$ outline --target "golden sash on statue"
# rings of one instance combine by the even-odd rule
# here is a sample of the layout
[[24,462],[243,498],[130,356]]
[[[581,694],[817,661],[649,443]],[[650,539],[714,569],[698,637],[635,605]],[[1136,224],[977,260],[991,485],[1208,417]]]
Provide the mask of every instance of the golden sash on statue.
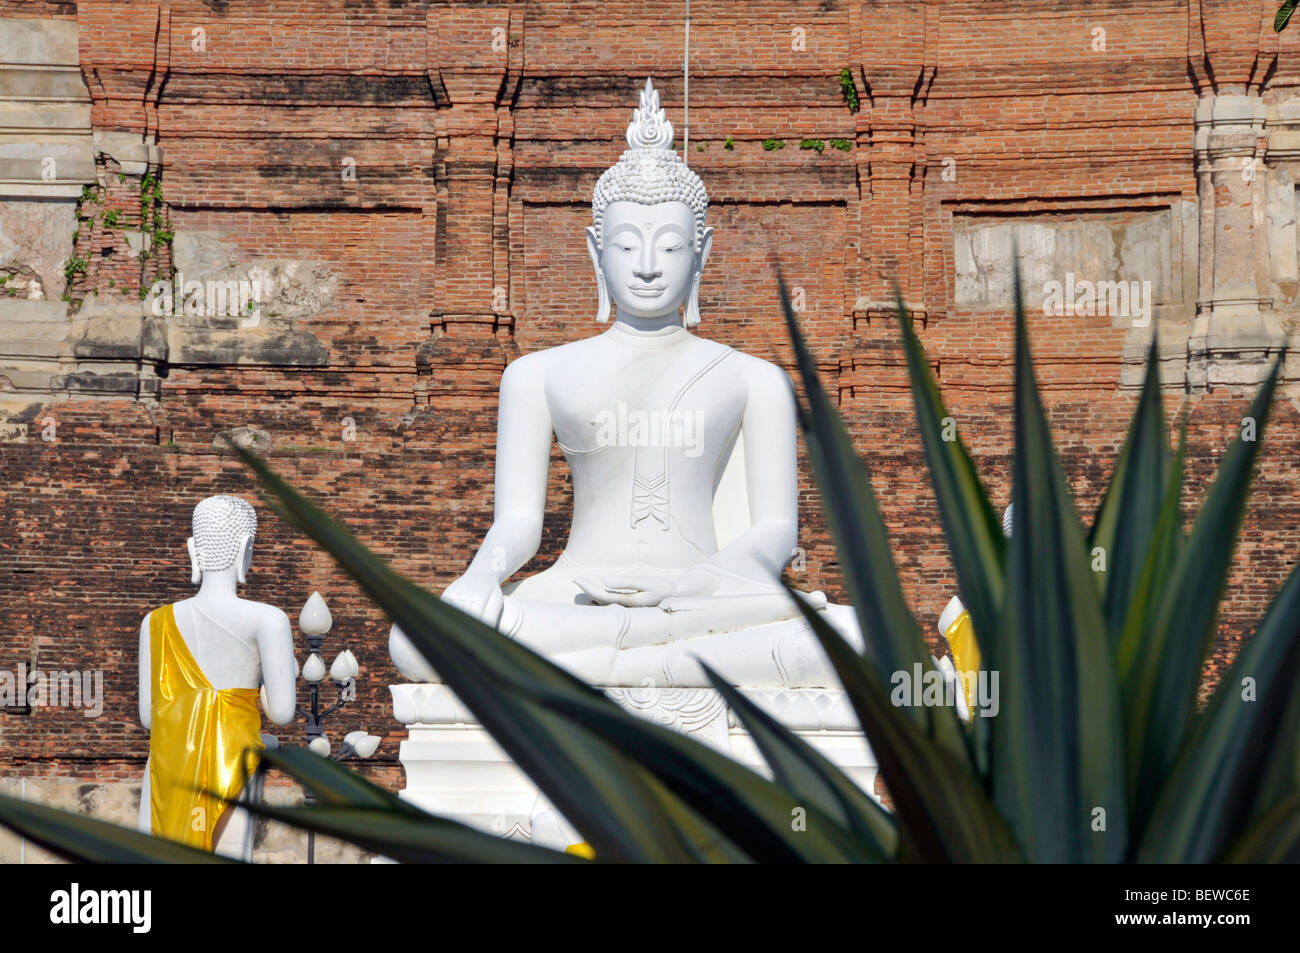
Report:
[[968,711],[974,712],[973,703],[974,680],[980,668],[981,657],[968,610],[963,610],[947,629],[945,636],[953,657],[954,667],[961,679],[961,683],[967,704]]
[[[212,851],[216,828],[227,806],[221,798],[235,799],[246,781],[241,759],[246,748],[261,748],[258,690],[245,688],[214,689],[196,662],[176,624],[173,604],[155,610],[150,617],[150,642],[153,683],[151,699],[150,765],[151,830],[154,834]],[[252,771],[256,764],[255,756],[249,758],[248,771]]]

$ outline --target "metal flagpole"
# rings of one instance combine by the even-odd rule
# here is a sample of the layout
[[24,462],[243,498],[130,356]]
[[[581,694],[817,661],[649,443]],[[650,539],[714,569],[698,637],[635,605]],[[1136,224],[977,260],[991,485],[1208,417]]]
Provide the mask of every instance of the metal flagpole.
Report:
[[690,0],[685,0],[686,4],[685,35],[684,64],[684,140],[683,163],[689,166],[689,55],[690,33]]

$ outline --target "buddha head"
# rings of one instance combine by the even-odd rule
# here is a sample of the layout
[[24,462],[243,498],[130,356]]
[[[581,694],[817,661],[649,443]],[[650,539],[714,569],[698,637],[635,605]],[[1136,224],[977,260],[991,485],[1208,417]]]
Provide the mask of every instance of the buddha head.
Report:
[[684,325],[691,328],[700,322],[698,296],[701,272],[711,247],[713,230],[705,225],[708,198],[702,182],[672,149],[673,129],[648,78],[626,134],[628,146],[616,164],[600,175],[593,197],[593,226],[587,228],[588,249],[596,272],[599,296],[597,321],[606,322],[615,303],[621,318],[651,320],[677,314],[684,306]]
[[223,572],[234,568],[237,582],[243,583],[251,565],[257,520],[253,507],[243,499],[227,495],[217,495],[202,500],[194,509],[192,519],[192,536],[186,541],[190,557],[193,583],[198,584],[205,572]]

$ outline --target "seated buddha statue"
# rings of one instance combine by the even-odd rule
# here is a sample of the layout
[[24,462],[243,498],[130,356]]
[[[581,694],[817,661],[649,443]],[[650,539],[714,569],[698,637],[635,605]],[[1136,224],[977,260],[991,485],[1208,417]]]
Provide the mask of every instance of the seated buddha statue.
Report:
[[290,621],[282,610],[236,596],[251,565],[257,521],[252,505],[234,496],[212,496],[198,503],[192,514],[192,534],[187,543],[191,564],[191,582],[201,585],[195,597],[152,610],[141,622],[139,640],[139,716],[150,735],[149,756],[142,788],[139,829],[210,851],[247,858],[252,849],[248,813],[229,809],[228,801],[237,800],[256,761],[244,759],[247,749],[261,749],[259,698],[271,721],[284,725],[295,717],[297,672]]
[[[673,130],[648,79],[626,134],[628,148],[594,186],[593,223],[585,232],[598,290],[597,322],[614,321],[604,333],[520,357],[507,367],[500,386],[493,522],[468,568],[441,597],[596,685],[708,686],[700,659],[737,685],[760,687],[833,687],[839,684],[824,652],[778,578],[795,552],[798,512],[796,405],[792,381],[778,366],[698,335],[700,280],[713,240],[704,185],[672,149]],[[571,471],[574,509],[564,552],[545,570],[519,580],[507,581],[538,552],[542,534],[552,439],[558,443]],[[401,674],[417,682],[437,682],[436,674],[398,627],[390,634],[390,653]],[[860,649],[861,639],[854,611],[812,592],[811,603]]]

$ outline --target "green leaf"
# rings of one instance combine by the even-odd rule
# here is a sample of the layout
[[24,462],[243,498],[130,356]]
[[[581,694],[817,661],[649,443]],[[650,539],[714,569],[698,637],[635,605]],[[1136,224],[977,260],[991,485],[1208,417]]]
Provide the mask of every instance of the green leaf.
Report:
[[[1206,863],[1214,861],[1250,821],[1253,805],[1274,759],[1286,769],[1277,790],[1289,797],[1297,790],[1295,741],[1300,720],[1300,694],[1293,689],[1300,654],[1300,566],[1295,567],[1252,638],[1244,646],[1185,741],[1174,768],[1164,781],[1163,790],[1143,837],[1139,863]],[[1245,679],[1252,680],[1252,693],[1246,694]]]
[[1181,508],[1183,480],[1187,443],[1187,418],[1184,416],[1180,429],[1180,443],[1165,480],[1164,495],[1142,571],[1128,600],[1127,615],[1121,630],[1116,650],[1116,661],[1121,684],[1125,682],[1137,657],[1145,651],[1151,651],[1146,646],[1153,629],[1154,618],[1159,609],[1173,572],[1177,565],[1185,543]]
[[[944,439],[945,420],[951,420],[900,291],[896,289],[897,311],[919,431],[948,546],[957,577],[962,604],[970,614],[976,642],[997,625],[1006,587],[1004,570],[1006,542],[997,514],[958,431],[954,440]],[[974,765],[981,777],[988,775],[991,725],[987,719],[975,718],[967,736]]]
[[775,780],[798,799],[815,805],[876,850],[878,863],[893,858],[897,849],[897,829],[891,816],[838,767],[823,756],[810,744],[788,729],[735,688],[707,665],[700,662],[711,682],[740,720],[772,770]]
[[299,828],[339,839],[403,863],[588,863],[585,859],[569,854],[540,848],[482,831],[454,821],[418,812],[416,817],[388,808],[366,808],[329,805],[294,807],[275,807],[264,804],[247,806],[252,813]]
[[1106,572],[1098,574],[1103,586],[1105,612],[1112,640],[1117,643],[1128,615],[1129,602],[1144,570],[1164,498],[1170,462],[1169,438],[1165,423],[1158,368],[1158,343],[1154,334],[1149,348],[1141,395],[1113,476],[1098,511],[1089,540],[1090,557],[1094,558],[1099,549],[1105,557]]
[[1300,863],[1300,793],[1278,805],[1240,837],[1221,859],[1225,863]]
[[949,418],[935,378],[900,294],[897,305],[902,341],[907,363],[910,386],[916,410],[918,428],[963,603],[970,614],[976,635],[995,626],[1004,596],[1004,567],[1006,543],[998,516],[959,433],[954,440],[944,440],[944,420]]
[[[1260,776],[1254,786],[1253,800],[1247,815],[1253,821],[1300,791],[1300,693],[1291,682],[1282,682],[1282,691],[1289,697],[1273,731],[1268,734],[1269,748],[1260,770]],[[1292,658],[1282,665],[1284,670],[1295,672],[1300,665]],[[1242,675],[1235,684],[1240,688],[1244,688],[1242,681],[1246,676]],[[1224,691],[1229,687],[1225,679]]]
[[232,863],[236,861],[166,839],[149,835],[115,824],[7,796],[0,795],[0,824],[69,861],[88,863]]
[[1159,607],[1146,634],[1141,653],[1135,658],[1124,687],[1128,737],[1128,764],[1133,776],[1133,809],[1136,830],[1143,826],[1191,722],[1205,658],[1216,631],[1218,605],[1224,591],[1236,541],[1248,499],[1252,473],[1285,353],[1284,349],[1255,398],[1247,415],[1254,425],[1254,440],[1239,439],[1224,459],[1169,582],[1160,596]]
[[297,781],[322,804],[393,811],[419,817],[428,817],[426,813],[389,791],[374,784],[337,763],[317,755],[304,748],[261,749],[257,754],[267,768],[273,767],[287,774]]
[[[864,653],[881,683],[888,683],[897,672],[911,673],[916,663],[928,671],[938,671],[904,596],[890,548],[887,533],[868,475],[822,385],[812,356],[800,331],[783,282],[779,280],[780,296],[809,406],[798,408],[801,427],[845,577],[845,585],[854,606],[865,641]],[[906,713],[958,759],[969,760],[969,753],[954,707],[925,708],[909,708]]]
[[790,593],[830,658],[861,723],[894,803],[899,832],[899,858],[904,861],[930,863],[992,863],[1017,862],[1023,858],[1008,828],[965,763],[929,737],[891,701],[874,670],[818,612],[813,611],[798,593]]
[[[994,803],[1010,824],[1028,860],[1039,862],[1114,862],[1123,858],[1127,843],[1127,794],[1124,778],[1122,713],[1111,645],[1074,505],[1056,454],[1034,374],[1017,273],[1016,288],[1015,460],[1013,470],[1014,528],[1009,547],[1008,586],[1002,623],[981,644],[988,670],[999,675],[1000,709],[992,728],[992,790]],[[1098,810],[1104,811],[1105,830],[1093,830]]]
[[661,797],[665,810],[679,826],[684,846],[696,862],[714,864],[751,864],[754,860],[735,842],[723,835],[719,829],[686,806],[685,802],[676,796],[656,778],[647,774],[647,782]]
[[481,724],[605,860],[680,862],[692,859],[681,830],[650,789],[635,764],[601,740],[526,699],[543,693],[581,697],[623,714],[613,702],[547,660],[403,579],[357,542],[353,536],[277,477],[258,456],[236,448],[267,489],[272,507],[324,547],[399,626]]
[[[872,844],[858,839],[814,804],[802,804],[796,797],[747,768],[680,733],[575,696],[559,694],[544,700],[545,705],[569,716],[633,757],[686,803],[759,862],[862,863],[881,859]],[[806,821],[805,830],[795,827],[801,811]]]
[[1300,5],[1300,0],[1287,0],[1280,7],[1275,17],[1273,28],[1278,33],[1282,32],[1288,24],[1292,16]]

